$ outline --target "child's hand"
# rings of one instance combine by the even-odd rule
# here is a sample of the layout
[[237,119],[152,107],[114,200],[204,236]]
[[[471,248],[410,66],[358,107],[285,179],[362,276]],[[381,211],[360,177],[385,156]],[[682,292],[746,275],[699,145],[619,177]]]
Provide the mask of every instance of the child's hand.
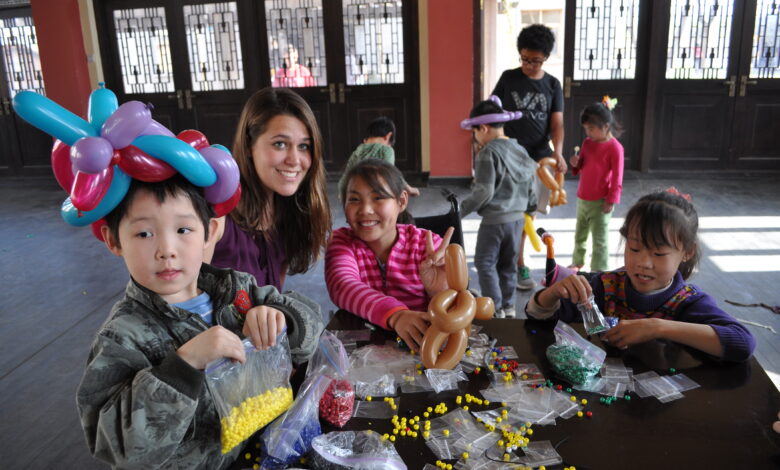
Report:
[[246,359],[244,348],[241,340],[236,334],[221,326],[214,326],[199,334],[182,345],[176,352],[179,356],[194,368],[202,370],[212,361],[226,357],[244,363]]
[[557,282],[550,287],[544,290],[542,293],[555,298],[546,306],[550,306],[555,303],[558,299],[567,299],[574,303],[581,303],[587,300],[592,294],[592,288],[586,277],[579,275],[571,275]]
[[565,174],[568,168],[568,167],[564,158],[563,157],[560,153],[554,152],[551,156],[556,159],[557,163],[556,170],[561,173]]
[[447,284],[445,266],[445,252],[448,245],[454,232],[454,227],[449,227],[443,238],[438,250],[434,249],[432,232],[428,231],[426,235],[426,256],[421,262],[419,266],[419,271],[422,282],[427,294],[431,297],[441,291],[447,288]]
[[252,308],[247,312],[242,332],[246,337],[250,338],[255,346],[258,350],[267,349],[275,345],[276,337],[283,331],[285,324],[285,318],[281,311],[265,306],[257,306]]
[[580,161],[580,156],[577,154],[576,154],[571,157],[570,158],[569,162],[571,167],[573,168],[577,168]]
[[[772,426],[773,430],[777,433],[780,433],[780,421],[775,421]],[[778,419],[780,419],[780,412],[778,412]]]
[[423,337],[429,326],[431,318],[429,313],[409,310],[402,310],[393,314],[388,320],[388,324],[404,341],[413,351],[420,351],[422,341]]
[[602,203],[602,212],[606,214],[611,212],[613,210],[614,204],[606,201],[605,199]]
[[629,346],[653,340],[660,337],[658,332],[663,320],[655,318],[646,318],[648,319],[628,320],[622,320],[614,327],[603,334],[602,339],[608,342],[612,345],[618,348],[625,349]]

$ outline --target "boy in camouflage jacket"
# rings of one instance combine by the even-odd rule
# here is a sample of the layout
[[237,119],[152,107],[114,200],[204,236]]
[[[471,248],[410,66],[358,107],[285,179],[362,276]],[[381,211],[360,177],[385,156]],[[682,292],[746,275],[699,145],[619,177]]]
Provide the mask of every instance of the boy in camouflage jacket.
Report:
[[[78,407],[89,447],[95,457],[117,468],[225,468],[241,454],[241,445],[226,455],[221,454],[219,417],[212,398],[205,384],[204,367],[213,360],[226,356],[242,362],[246,359],[237,332],[243,332],[259,349],[273,346],[276,336],[286,324],[293,361],[297,363],[305,362],[314,351],[323,326],[318,305],[294,293],[282,295],[272,286],[258,287],[252,275],[202,264],[203,248],[210,242],[213,231],[213,213],[199,190],[179,176],[160,183],[141,183],[134,180],[123,202],[109,215],[102,234],[110,250],[125,259],[131,278],[123,298],[115,304],[107,320],[97,333],[77,395]],[[205,297],[211,314],[193,313],[178,306]]]

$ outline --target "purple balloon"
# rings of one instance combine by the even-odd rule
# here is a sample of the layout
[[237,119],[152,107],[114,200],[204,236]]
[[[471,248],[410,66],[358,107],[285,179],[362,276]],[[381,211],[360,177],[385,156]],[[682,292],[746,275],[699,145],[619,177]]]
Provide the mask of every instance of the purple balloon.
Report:
[[112,144],[115,149],[121,149],[127,146],[147,128],[151,120],[151,112],[146,105],[138,101],[131,101],[123,104],[109,117],[105,121],[101,129],[101,136],[108,140]]
[[162,135],[170,137],[176,137],[175,134],[166,127],[160,123],[152,119],[147,126],[141,133],[141,135]]
[[209,203],[218,204],[227,200],[234,194],[239,183],[239,170],[235,161],[228,152],[212,146],[198,150],[204,158],[214,170],[217,176],[216,182],[212,185],[205,188],[204,193],[206,199]]
[[98,137],[85,137],[76,141],[70,148],[70,159],[75,169],[84,173],[95,174],[102,172],[108,167],[111,161],[114,150],[110,142],[105,139]]

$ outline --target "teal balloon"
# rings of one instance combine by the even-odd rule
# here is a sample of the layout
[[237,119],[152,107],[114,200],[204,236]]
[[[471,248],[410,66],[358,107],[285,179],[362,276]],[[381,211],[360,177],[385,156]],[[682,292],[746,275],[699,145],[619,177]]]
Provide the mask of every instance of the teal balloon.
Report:
[[100,135],[90,123],[51,100],[37,93],[29,91],[21,91],[13,97],[13,108],[20,117],[35,127],[70,146],[80,139],[86,137],[96,137]]
[[90,94],[88,110],[88,119],[93,128],[99,133],[102,126],[106,119],[118,109],[118,101],[116,96],[111,90],[104,88],[100,82],[100,88],[96,89]]
[[205,187],[213,185],[217,178],[215,171],[198,151],[184,141],[172,137],[157,135],[143,135],[133,140],[132,144],[148,154],[169,164],[173,167],[193,184],[200,187]]
[[212,144],[211,147],[217,148],[226,152],[230,155],[232,156],[232,155],[229,149],[224,146],[220,144]]
[[131,178],[117,166],[114,166],[114,174],[108,190],[99,204],[92,211],[83,211],[79,218],[79,211],[72,203],[70,197],[66,198],[63,202],[61,208],[61,215],[64,220],[71,225],[79,227],[88,225],[104,217],[114,209],[124,198],[127,192],[131,182]]

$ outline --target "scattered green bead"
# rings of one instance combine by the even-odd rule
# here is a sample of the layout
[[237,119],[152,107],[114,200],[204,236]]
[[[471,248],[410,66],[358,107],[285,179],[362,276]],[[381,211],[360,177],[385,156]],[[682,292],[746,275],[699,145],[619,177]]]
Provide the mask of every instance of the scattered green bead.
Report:
[[626,401],[630,401],[631,400],[631,396],[629,395],[625,395],[625,397],[624,397]]
[[669,372],[673,374],[676,373],[676,369],[675,368],[671,368],[670,367]]

